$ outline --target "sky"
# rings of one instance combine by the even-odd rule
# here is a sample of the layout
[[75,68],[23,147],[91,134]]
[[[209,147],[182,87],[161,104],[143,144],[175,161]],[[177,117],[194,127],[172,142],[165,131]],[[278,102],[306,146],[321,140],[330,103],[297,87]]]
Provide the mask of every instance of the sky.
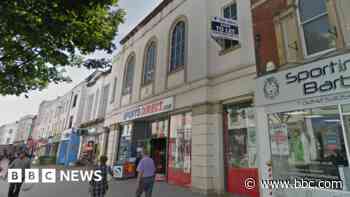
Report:
[[[89,70],[82,68],[66,68],[68,75],[72,78],[73,82],[68,84],[66,83],[62,83],[57,85],[53,84],[49,85],[48,88],[42,91],[34,91],[29,94],[29,98],[25,98],[24,96],[16,97],[18,96],[0,96],[0,125],[14,122],[18,120],[23,116],[30,114],[37,114],[40,103],[45,100],[51,100],[63,95],[76,85],[87,77],[94,70]],[[151,11],[163,0],[119,0],[119,6],[126,10],[127,14],[125,23],[119,26],[119,30],[116,42],[118,41],[132,29],[136,25]],[[106,54],[102,52],[96,52],[90,56],[99,57],[111,57],[111,55]]]

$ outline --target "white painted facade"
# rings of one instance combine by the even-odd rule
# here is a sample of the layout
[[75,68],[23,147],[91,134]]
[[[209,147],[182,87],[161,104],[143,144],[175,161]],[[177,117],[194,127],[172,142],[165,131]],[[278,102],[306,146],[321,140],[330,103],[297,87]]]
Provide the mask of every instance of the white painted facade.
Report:
[[19,142],[23,142],[26,143],[31,134],[32,130],[34,125],[35,117],[34,115],[27,115],[23,117],[18,121],[18,130],[15,141]]
[[[116,96],[114,102],[109,106],[105,124],[111,128],[111,133],[109,141],[109,158],[115,158],[118,132],[116,124],[123,122],[122,113],[131,108],[169,97],[174,97],[174,109],[170,114],[175,114],[179,111],[192,111],[192,188],[201,192],[221,194],[225,192],[223,148],[223,103],[231,102],[238,102],[248,99],[253,100],[254,96],[256,72],[250,2],[245,0],[220,0],[216,1],[208,0],[174,0],[159,12],[146,24],[140,28],[124,45],[114,60],[110,79],[117,79]],[[223,8],[233,2],[237,2],[238,22],[240,26],[240,41],[238,46],[225,52],[211,37],[210,32],[211,17],[222,16]],[[186,23],[186,42],[185,67],[174,73],[168,73],[170,39],[172,28],[175,23],[182,20]],[[157,56],[155,70],[155,80],[149,85],[142,87],[141,83],[145,49],[147,44],[151,39],[156,41],[157,47]],[[122,91],[126,62],[130,54],[135,54],[136,62],[134,73],[132,93],[123,96]]]
[[13,144],[15,141],[18,130],[18,122],[14,122],[12,123],[6,124],[0,127],[0,144],[2,145],[6,145]]

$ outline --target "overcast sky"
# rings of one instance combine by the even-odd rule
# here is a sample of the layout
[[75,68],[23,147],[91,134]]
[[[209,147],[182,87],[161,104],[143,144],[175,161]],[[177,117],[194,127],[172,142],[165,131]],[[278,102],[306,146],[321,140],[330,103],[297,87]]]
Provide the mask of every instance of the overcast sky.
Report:
[[[82,68],[80,69],[74,69],[70,68],[66,70],[74,82],[67,84],[51,85],[46,89],[40,92],[39,91],[31,92],[28,99],[24,98],[23,96],[19,97],[13,96],[0,97],[0,125],[17,121],[21,117],[28,114],[36,114],[38,110],[39,104],[44,100],[50,100],[63,95],[82,80],[90,74],[88,73],[94,72]],[[153,9],[163,0],[120,0],[119,3],[120,7],[126,10],[127,14],[125,23],[119,27],[119,31],[118,36],[116,40],[120,40],[120,38],[128,32]],[[93,55],[100,57],[107,55],[99,52]]]

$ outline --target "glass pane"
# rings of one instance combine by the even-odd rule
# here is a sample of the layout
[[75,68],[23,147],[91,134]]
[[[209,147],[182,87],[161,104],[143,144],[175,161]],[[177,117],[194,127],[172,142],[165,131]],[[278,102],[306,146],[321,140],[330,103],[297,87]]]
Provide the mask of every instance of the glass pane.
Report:
[[328,15],[321,17],[311,22],[307,23],[303,25],[307,50],[308,55],[323,51],[331,48],[335,47],[335,38],[329,33],[330,27],[328,19]]
[[[338,106],[325,107],[306,110],[278,113],[269,115],[269,120],[270,142],[273,165],[273,174],[276,179],[292,179],[309,178],[315,180],[339,180],[343,173],[343,167],[348,165],[341,121],[338,109]],[[333,188],[337,190],[342,188]]]
[[228,116],[227,117],[227,127],[228,131],[227,136],[228,141],[227,146],[227,152],[226,152],[229,168],[249,168],[256,167],[256,148],[255,115],[254,117],[255,111],[250,106],[252,104],[248,103],[237,106],[231,106],[227,107]]
[[303,22],[311,18],[321,14],[327,12],[325,0],[300,0],[299,6],[300,8],[300,13],[301,21]]

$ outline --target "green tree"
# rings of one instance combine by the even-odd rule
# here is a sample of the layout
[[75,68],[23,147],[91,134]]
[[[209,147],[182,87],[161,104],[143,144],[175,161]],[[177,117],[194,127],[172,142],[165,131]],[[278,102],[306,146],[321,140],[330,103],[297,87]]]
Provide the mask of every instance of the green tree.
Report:
[[125,15],[125,11],[118,7],[118,0],[0,0],[0,95],[19,95],[23,93],[27,93],[32,90],[40,90],[46,87],[50,83],[57,83],[69,81],[69,77],[63,74],[64,66],[83,66],[89,68],[106,68],[111,66],[110,60],[106,59],[83,59],[82,56],[86,55],[98,50],[103,50],[110,53],[116,48],[113,42],[118,30],[118,26],[122,23]]

